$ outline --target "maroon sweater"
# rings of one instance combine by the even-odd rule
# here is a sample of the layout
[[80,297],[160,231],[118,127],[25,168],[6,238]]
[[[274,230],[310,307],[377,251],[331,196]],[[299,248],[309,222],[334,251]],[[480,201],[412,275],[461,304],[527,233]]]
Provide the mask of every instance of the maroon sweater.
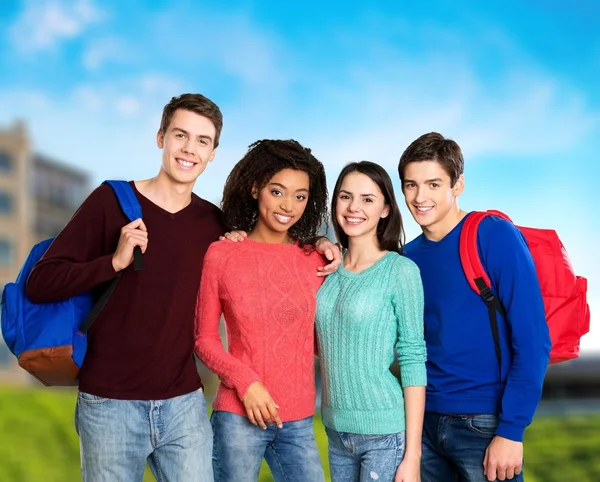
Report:
[[[123,271],[118,286],[89,332],[87,353],[79,377],[79,387],[81,391],[108,398],[149,400],[170,398],[191,392],[202,386],[193,358],[195,301],[198,291],[204,255],[209,245],[225,231],[220,209],[193,194],[191,204],[175,214],[169,213],[139,193],[134,187],[148,232],[148,247],[143,258],[144,270],[136,273],[131,265]],[[111,188],[102,185],[91,193],[30,274],[27,284],[27,294],[34,303],[56,301],[90,290],[97,299],[116,274],[112,266],[112,256],[116,248],[122,227],[128,223]]]

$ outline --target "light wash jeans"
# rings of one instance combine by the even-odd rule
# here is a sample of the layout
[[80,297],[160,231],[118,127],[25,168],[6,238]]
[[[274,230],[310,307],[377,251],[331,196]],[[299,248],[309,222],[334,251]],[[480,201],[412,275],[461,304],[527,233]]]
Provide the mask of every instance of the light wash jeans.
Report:
[[170,399],[145,401],[108,399],[81,392],[78,395],[75,419],[77,433],[80,437],[82,478],[84,482],[142,482],[147,461],[158,482],[213,482],[213,476],[211,460],[212,446],[212,431],[208,420],[204,396],[201,390]]
[[314,435],[313,417],[309,417],[298,421],[284,422],[281,430],[275,425],[267,426],[266,430],[252,424],[247,417],[224,411],[214,411],[211,417],[214,435],[213,463],[215,482],[257,482],[263,457],[267,462],[275,482],[324,482],[324,474]]
[[[498,416],[491,414],[459,415],[444,415],[426,412],[424,423],[421,465],[421,482],[487,482],[488,480],[484,473],[483,463],[486,450],[494,436],[498,423]],[[521,474],[509,480],[513,482],[524,482],[524,476],[522,471]]]
[[[367,435],[339,432],[326,428],[329,444],[329,457],[331,482],[393,482],[397,469],[404,458],[405,450],[405,431],[387,435]],[[442,482],[441,478],[438,482]]]

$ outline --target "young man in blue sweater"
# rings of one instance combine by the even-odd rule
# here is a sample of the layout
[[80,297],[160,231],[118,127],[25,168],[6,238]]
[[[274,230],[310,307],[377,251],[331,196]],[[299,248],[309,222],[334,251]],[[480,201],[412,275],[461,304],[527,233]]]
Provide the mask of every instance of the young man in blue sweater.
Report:
[[428,356],[427,369],[428,380],[421,466],[422,482],[471,482],[503,480],[523,481],[523,432],[531,422],[540,397],[551,345],[540,289],[533,260],[523,235],[510,222],[492,217],[485,218],[479,227],[478,242],[479,255],[492,283],[492,290],[506,310],[506,318],[498,314],[502,367],[497,360],[486,303],[470,287],[462,269],[459,253],[460,233],[467,213],[459,208],[458,199],[464,188],[464,163],[461,150],[457,143],[435,132],[418,137],[400,157],[399,173],[407,207],[424,233],[406,245],[404,254],[418,265],[423,280],[425,301],[425,335]]

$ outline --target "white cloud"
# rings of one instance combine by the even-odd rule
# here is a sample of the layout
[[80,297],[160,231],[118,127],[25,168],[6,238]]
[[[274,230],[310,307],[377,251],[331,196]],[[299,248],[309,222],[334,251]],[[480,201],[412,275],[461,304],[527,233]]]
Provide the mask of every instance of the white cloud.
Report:
[[141,92],[146,95],[153,95],[171,98],[170,97],[178,93],[182,87],[182,82],[161,74],[157,74],[143,74],[139,80]]
[[77,0],[73,2],[67,2],[59,0],[28,0],[20,15],[9,29],[9,37],[14,45],[20,52],[31,54],[51,50],[57,47],[60,42],[77,37],[83,33],[87,27],[101,21],[104,16],[99,7],[91,0]]
[[102,98],[96,90],[88,86],[83,86],[75,89],[72,95],[73,102],[89,115],[90,113],[96,114],[102,110],[104,103]]
[[[492,156],[500,158],[553,155],[577,148],[600,131],[600,113],[589,107],[579,91],[538,72],[514,70],[497,79],[498,87],[492,87],[467,69],[447,70],[445,65],[423,61],[418,64],[404,64],[393,69],[386,69],[377,76],[372,76],[373,69],[355,72],[354,77],[343,89],[335,85],[323,85],[322,96],[330,98],[327,107],[313,106],[314,110],[307,117],[322,117],[317,126],[304,122],[308,127],[302,129],[310,139],[311,144],[329,164],[334,172],[342,165],[352,160],[369,159],[383,164],[394,173],[399,157],[410,142],[426,132],[437,131],[459,142],[468,160]],[[433,89],[427,78],[447,71],[443,86]],[[399,71],[411,71],[411,80],[397,81],[404,76]]]
[[[143,36],[150,35],[157,43],[154,50],[168,55],[171,61],[179,61],[183,69],[199,72],[201,76],[228,75],[239,81],[241,90],[261,87],[266,90],[284,87],[289,76],[278,60],[285,55],[280,51],[283,47],[283,42],[265,26],[258,27],[248,15],[242,11],[229,12],[225,14],[210,10],[203,11],[200,16],[197,5],[190,5],[176,9],[170,8],[159,12],[157,16],[146,19],[147,30]],[[198,28],[183,28],[181,18],[192,19],[200,24]]]
[[98,71],[106,62],[118,60],[122,61],[127,59],[126,49],[121,40],[114,37],[103,38],[92,43],[88,47],[83,55],[82,61],[85,68],[91,71]]
[[116,108],[117,112],[123,116],[128,117],[133,117],[139,114],[141,109],[140,102],[135,98],[131,96],[126,96],[119,98],[116,102]]
[[266,81],[270,85],[284,83],[285,75],[277,65],[276,54],[276,47],[280,43],[270,38],[266,32],[258,32],[246,18],[227,18],[228,30],[217,33],[223,38],[215,41],[216,54],[224,68],[244,81],[247,85],[257,85]]

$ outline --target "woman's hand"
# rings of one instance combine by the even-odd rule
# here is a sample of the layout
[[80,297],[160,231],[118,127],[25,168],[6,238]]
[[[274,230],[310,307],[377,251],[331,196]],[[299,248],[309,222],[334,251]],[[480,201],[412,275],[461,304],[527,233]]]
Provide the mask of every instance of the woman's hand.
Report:
[[250,422],[266,430],[266,423],[271,425],[274,421],[280,429],[282,427],[282,423],[277,410],[279,407],[273,400],[268,391],[261,382],[257,381],[250,385],[242,400],[246,410]]
[[219,240],[222,240],[227,239],[234,242],[242,241],[247,237],[247,233],[244,231],[236,230],[234,231],[225,233],[224,235],[219,237]]
[[396,472],[395,478],[395,482],[420,482],[420,457],[408,455],[409,456],[405,456],[402,462],[398,468]]
[[323,267],[317,267],[318,271],[317,275],[324,277],[335,272],[341,263],[342,257],[340,245],[335,244],[325,237],[321,237],[316,241],[315,246],[316,251],[324,256],[330,263]]

